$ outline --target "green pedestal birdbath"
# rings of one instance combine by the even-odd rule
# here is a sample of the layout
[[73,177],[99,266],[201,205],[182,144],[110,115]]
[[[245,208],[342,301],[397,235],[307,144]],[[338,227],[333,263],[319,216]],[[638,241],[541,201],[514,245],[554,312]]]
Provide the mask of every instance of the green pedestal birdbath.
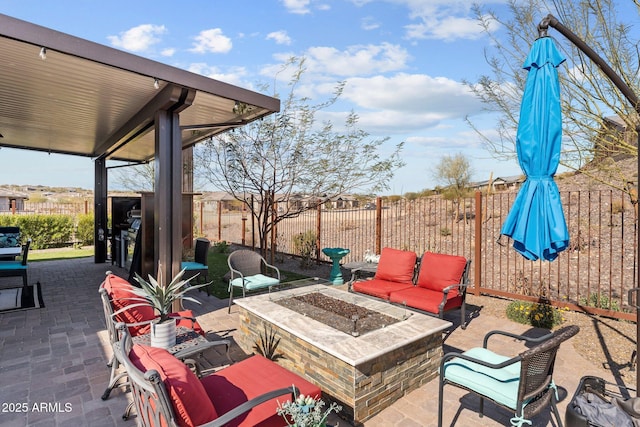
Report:
[[330,274],[329,280],[335,285],[341,285],[344,283],[340,266],[340,260],[345,256],[350,253],[350,249],[338,248],[323,248],[322,252],[333,261],[332,268]]

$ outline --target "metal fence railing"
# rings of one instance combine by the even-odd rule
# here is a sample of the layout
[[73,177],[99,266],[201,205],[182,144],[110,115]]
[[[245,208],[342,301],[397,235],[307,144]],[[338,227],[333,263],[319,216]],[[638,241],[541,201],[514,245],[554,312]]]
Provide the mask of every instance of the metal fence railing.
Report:
[[[297,255],[293,241],[296,236],[306,233],[315,236],[317,260],[329,261],[320,250],[325,247],[341,247],[351,249],[342,262],[362,260],[367,251],[378,253],[385,246],[414,251],[420,255],[426,250],[460,255],[472,260],[470,291],[527,300],[545,299],[556,305],[635,321],[635,312],[625,297],[631,289],[638,287],[638,249],[637,208],[623,191],[615,190],[561,191],[563,207],[570,234],[570,246],[554,262],[528,261],[515,252],[506,238],[500,238],[500,229],[515,197],[515,191],[484,195],[479,192],[473,197],[454,202],[437,196],[386,203],[379,197],[375,209],[352,208],[342,209],[313,209],[278,223],[274,243],[278,253]],[[233,205],[227,209],[222,201],[194,201],[194,235],[250,246],[258,246],[257,228],[250,215]],[[22,214],[47,213],[79,215],[93,212],[93,204],[86,202],[71,204],[42,204],[26,202]]]
[[[528,261],[515,252],[506,238],[500,238],[500,228],[517,193],[511,192],[484,195],[480,193],[457,202],[435,196],[411,200],[402,200],[384,205],[382,199],[378,199],[376,209],[323,209],[306,211],[296,218],[285,219],[277,225],[276,252],[295,255],[293,236],[309,232],[316,234],[318,259],[327,261],[319,249],[326,247],[341,247],[351,249],[342,262],[361,260],[367,250],[378,253],[385,246],[414,251],[420,255],[426,250],[464,256],[472,260],[471,291],[527,300],[545,299],[555,305],[631,320],[636,317],[625,298],[629,290],[637,287],[638,233],[635,209],[623,191],[614,190],[564,191],[561,195],[571,241],[569,249],[563,252],[554,262]],[[224,211],[220,202],[196,202],[196,225],[208,238],[252,246],[257,239],[250,217],[240,211]]]

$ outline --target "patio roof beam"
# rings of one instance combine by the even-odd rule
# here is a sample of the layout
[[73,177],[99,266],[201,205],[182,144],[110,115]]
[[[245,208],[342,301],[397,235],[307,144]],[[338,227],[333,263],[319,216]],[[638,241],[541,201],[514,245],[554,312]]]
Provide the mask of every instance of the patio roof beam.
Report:
[[196,92],[170,84],[165,87],[148,103],[136,114],[132,117],[119,129],[115,132],[101,144],[97,146],[94,152],[95,157],[102,156],[106,158],[118,159],[117,150],[123,147],[128,143],[134,140],[145,133],[152,131],[156,112],[160,110],[167,110],[180,112],[192,104]]

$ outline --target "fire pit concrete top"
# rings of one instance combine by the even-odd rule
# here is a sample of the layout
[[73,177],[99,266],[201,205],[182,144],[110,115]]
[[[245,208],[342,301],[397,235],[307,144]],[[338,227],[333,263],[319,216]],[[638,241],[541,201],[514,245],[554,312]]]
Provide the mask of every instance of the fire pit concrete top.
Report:
[[[407,344],[443,331],[450,327],[453,323],[387,303],[327,286],[321,285],[313,285],[249,297],[236,300],[235,304],[328,353],[353,366],[359,365],[397,348],[401,348]],[[312,292],[316,292],[373,310],[402,320],[389,326],[358,336],[353,336],[293,311],[276,303],[275,300]]]

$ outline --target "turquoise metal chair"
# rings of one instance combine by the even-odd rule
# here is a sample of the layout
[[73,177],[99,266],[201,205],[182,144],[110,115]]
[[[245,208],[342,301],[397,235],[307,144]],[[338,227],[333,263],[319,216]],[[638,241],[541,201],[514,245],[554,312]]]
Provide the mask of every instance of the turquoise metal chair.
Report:
[[[196,277],[198,283],[206,283],[208,280],[208,253],[210,246],[210,241],[205,238],[197,238],[195,244],[194,261],[183,261],[180,268],[185,270],[184,279]],[[205,287],[208,296],[210,294],[208,287]],[[204,278],[204,282],[200,281]]]
[[0,261],[0,277],[22,277],[23,282],[23,286],[26,288],[28,285],[28,266],[27,262],[29,249],[30,248],[31,240],[29,239],[22,247],[21,260],[16,260]]

